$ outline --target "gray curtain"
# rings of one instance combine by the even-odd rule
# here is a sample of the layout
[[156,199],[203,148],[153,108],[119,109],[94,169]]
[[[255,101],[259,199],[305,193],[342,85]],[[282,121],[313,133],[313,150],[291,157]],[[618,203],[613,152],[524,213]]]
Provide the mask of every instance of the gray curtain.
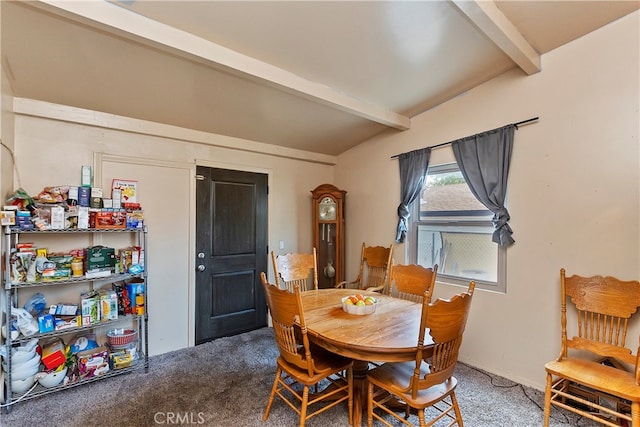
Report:
[[508,223],[510,216],[504,204],[507,187],[507,181],[516,125],[508,125],[501,128],[482,133],[452,142],[452,147],[456,160],[465,179],[475,197],[494,213],[493,224],[495,229],[492,240],[500,245],[509,245],[515,242],[511,236],[512,231]]
[[431,152],[431,148],[429,147],[398,155],[401,187],[401,202],[397,209],[399,219],[397,227],[396,241],[400,243],[404,242],[408,229],[408,219],[410,215],[409,207],[414,200],[418,197],[422,188],[423,188]]

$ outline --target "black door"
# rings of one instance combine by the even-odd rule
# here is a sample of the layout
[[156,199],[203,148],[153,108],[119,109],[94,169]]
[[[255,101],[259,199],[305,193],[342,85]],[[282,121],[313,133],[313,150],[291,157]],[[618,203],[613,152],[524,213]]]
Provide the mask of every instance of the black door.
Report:
[[260,279],[260,272],[267,271],[267,175],[247,172],[199,167],[197,169],[196,196],[196,317],[195,331],[197,344],[221,337],[253,330],[267,325],[267,314],[266,303]]

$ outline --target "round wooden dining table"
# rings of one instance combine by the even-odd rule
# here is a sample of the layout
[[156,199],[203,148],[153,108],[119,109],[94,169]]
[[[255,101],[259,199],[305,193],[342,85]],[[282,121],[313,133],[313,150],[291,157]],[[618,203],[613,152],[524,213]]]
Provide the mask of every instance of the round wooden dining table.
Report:
[[[369,368],[369,362],[395,362],[415,360],[421,316],[422,304],[376,293],[349,289],[318,289],[301,293],[304,315],[309,337],[314,343],[334,353],[354,359],[353,377],[354,387],[354,425],[359,426],[362,422],[362,411],[366,409],[367,389],[366,375]],[[358,293],[375,296],[378,302],[375,312],[367,315],[349,314],[342,309],[341,301],[342,297]],[[430,336],[426,333],[425,346],[429,345]]]

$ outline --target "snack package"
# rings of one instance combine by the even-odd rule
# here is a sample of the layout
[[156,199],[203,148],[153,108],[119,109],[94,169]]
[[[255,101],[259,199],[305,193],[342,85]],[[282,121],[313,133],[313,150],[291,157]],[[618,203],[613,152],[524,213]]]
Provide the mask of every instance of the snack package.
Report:
[[45,187],[35,198],[41,203],[62,203],[66,204],[69,192],[69,186],[54,186],[50,187]]
[[8,204],[18,206],[18,210],[27,210],[32,212],[35,210],[34,201],[23,188],[18,188],[14,193],[14,194],[7,199]]

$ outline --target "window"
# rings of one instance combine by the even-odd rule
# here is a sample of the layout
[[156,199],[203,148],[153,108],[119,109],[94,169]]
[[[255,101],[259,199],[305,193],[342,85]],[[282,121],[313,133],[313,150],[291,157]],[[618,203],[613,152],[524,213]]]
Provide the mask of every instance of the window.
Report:
[[428,267],[438,264],[438,279],[449,283],[467,286],[470,280],[476,281],[477,287],[505,293],[506,273],[506,248],[491,241],[494,228],[492,223],[493,213],[480,203],[471,192],[456,163],[429,167],[426,182],[420,195],[419,203],[414,203],[411,219],[411,233],[410,258],[411,262]]

